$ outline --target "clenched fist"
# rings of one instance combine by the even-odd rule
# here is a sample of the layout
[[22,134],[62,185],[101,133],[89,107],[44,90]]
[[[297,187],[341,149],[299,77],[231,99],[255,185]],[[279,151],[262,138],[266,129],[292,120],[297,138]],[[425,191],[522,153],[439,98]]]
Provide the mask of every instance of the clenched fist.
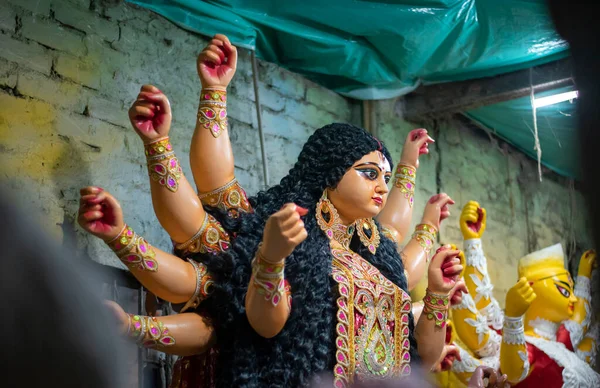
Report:
[[506,298],[506,307],[505,312],[506,316],[515,318],[524,315],[533,301],[536,299],[536,295],[526,278],[522,277],[507,293]]
[[307,232],[300,217],[307,214],[307,210],[292,203],[288,203],[282,207],[282,209],[270,216],[266,223],[263,236],[262,251],[261,253],[266,260],[273,263],[282,261],[291,254],[296,247],[307,238]]
[[225,89],[229,84],[235,73],[237,65],[237,51],[226,36],[221,34],[216,34],[208,45],[199,55],[197,59],[197,70],[203,88],[212,88]]
[[90,186],[80,189],[80,204],[78,220],[79,225],[85,230],[91,234],[107,242],[117,237],[122,230],[124,226],[123,214],[119,202],[110,194],[102,189],[97,187]]
[[172,119],[171,107],[168,98],[159,89],[152,85],[143,85],[136,100],[132,105],[128,113],[130,121],[134,129],[145,144],[168,136]]
[[460,254],[459,250],[450,249],[450,246],[445,246],[439,249],[438,249],[431,261],[428,270],[428,289],[434,293],[443,294],[450,294],[458,281],[464,267],[461,263]]
[[444,219],[448,218],[450,214],[449,207],[456,202],[446,194],[442,193],[432,196],[425,207],[425,208],[421,223],[425,223],[434,226],[439,232],[441,223]]
[[582,256],[580,260],[578,271],[578,275],[590,278],[592,274],[593,269],[597,268],[597,255],[595,250],[592,249],[585,252]]
[[486,228],[486,210],[480,207],[479,203],[470,200],[463,209],[460,218],[460,225],[461,231],[465,240],[481,238]]
[[408,135],[403,148],[400,161],[401,164],[407,164],[416,168],[419,168],[419,157],[420,155],[429,153],[428,145],[434,141],[428,134],[426,129],[416,129],[411,131]]

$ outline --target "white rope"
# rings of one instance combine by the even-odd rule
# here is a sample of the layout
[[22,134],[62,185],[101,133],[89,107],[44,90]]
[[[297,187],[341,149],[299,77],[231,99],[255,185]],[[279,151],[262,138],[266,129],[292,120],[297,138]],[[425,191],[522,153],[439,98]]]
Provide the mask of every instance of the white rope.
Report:
[[534,136],[534,150],[536,151],[538,164],[538,171],[539,181],[542,182],[542,178],[541,161],[542,152],[538,134],[537,117],[537,109],[536,109],[534,92],[533,83],[533,71],[531,67],[529,72],[530,78],[530,86],[531,90],[530,97],[532,109],[533,116]]

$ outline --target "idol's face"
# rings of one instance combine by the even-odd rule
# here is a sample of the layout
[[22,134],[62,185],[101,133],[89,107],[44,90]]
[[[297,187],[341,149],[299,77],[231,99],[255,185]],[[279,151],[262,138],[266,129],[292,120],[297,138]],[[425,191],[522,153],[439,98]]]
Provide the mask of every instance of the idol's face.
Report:
[[389,162],[382,153],[377,150],[366,155],[355,163],[345,174],[335,189],[328,189],[328,197],[337,210],[341,218],[342,222],[348,224],[358,219],[374,217],[382,210],[385,205],[389,191],[387,185],[391,177],[391,167]]
[[537,296],[533,303],[539,306],[536,310],[541,317],[550,321],[558,323],[570,318],[574,312],[574,306],[577,300],[573,291],[573,281],[568,273],[551,276],[533,282],[532,287]]

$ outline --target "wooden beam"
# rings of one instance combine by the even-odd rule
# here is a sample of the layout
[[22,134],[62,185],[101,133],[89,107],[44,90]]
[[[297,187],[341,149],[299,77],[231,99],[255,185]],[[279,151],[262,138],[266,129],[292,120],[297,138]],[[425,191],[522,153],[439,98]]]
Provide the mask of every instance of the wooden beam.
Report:
[[535,67],[493,77],[471,80],[422,86],[403,98],[399,99],[396,105],[396,112],[409,121],[418,121],[423,119],[440,117],[462,112],[484,106],[530,95],[532,86],[535,92],[540,92],[574,84],[571,60],[568,58]]

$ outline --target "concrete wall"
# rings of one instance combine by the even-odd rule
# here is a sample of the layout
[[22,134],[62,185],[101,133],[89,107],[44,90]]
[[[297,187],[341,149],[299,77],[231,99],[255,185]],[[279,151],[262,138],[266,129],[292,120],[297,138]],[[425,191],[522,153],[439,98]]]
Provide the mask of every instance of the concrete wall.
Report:
[[[121,266],[106,247],[97,240],[86,235],[75,224],[79,188],[93,183],[109,190],[121,201],[127,222],[152,243],[164,249],[170,249],[170,242],[153,214],[142,144],[128,124],[127,109],[144,83],[153,83],[168,95],[173,108],[174,120],[171,136],[187,176],[192,179],[187,156],[195,119],[200,86],[195,68],[196,56],[205,45],[206,39],[184,31],[157,15],[118,1],[62,0],[8,0],[0,3],[0,159],[7,185],[39,221],[58,238],[75,242],[83,254],[105,264]],[[275,183],[284,176],[295,161],[303,143],[316,128],[335,121],[351,122],[357,111],[349,101],[296,75],[271,64],[259,62],[260,93],[270,182]],[[250,57],[249,51],[240,50],[239,68],[230,89],[229,105],[230,133],[236,158],[236,175],[251,195],[260,189],[263,181]]]
[[432,154],[421,158],[421,164],[417,176],[417,192],[413,224],[418,223],[427,199],[438,191],[448,193],[456,202],[450,218],[444,222],[440,235],[440,241],[444,243],[454,243],[461,247],[463,241],[458,219],[463,206],[470,200],[477,200],[487,211],[487,229],[482,239],[492,281],[495,286],[494,294],[503,307],[506,292],[517,280],[517,262],[523,256],[533,251],[561,242],[565,251],[574,252],[569,256],[571,268],[576,270],[579,257],[583,250],[591,248],[590,225],[581,193],[570,187],[571,182],[545,170],[543,181],[539,182],[536,163],[511,147],[493,140],[482,130],[472,128],[459,121],[450,119],[433,123],[409,123],[401,119],[394,110],[394,100],[374,103],[375,125],[380,137],[392,151],[394,158],[398,159],[406,136],[411,129],[425,127],[437,141],[430,149]]

